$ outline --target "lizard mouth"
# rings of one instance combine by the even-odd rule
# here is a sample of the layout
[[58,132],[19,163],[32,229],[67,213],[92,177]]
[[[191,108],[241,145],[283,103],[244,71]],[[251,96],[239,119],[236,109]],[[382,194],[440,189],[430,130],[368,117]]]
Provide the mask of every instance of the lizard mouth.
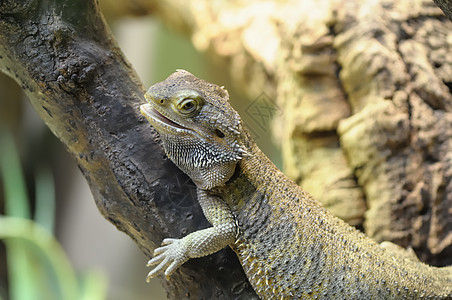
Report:
[[189,129],[178,124],[174,122],[165,116],[156,109],[149,104],[144,104],[140,106],[140,110],[143,116],[145,116],[151,123],[155,123],[155,121],[159,122],[160,124],[162,123],[167,126],[184,130],[189,130]]

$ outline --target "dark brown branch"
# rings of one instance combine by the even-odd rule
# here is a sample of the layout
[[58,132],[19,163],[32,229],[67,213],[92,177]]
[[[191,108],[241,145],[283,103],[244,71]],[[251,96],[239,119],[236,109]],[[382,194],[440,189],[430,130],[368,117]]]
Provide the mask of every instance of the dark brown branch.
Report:
[[[194,198],[194,185],[164,155],[156,140],[156,134],[139,114],[139,105],[143,103],[143,86],[113,40],[100,15],[96,1],[75,0],[31,1],[0,1],[0,68],[16,80],[28,96],[39,115],[75,158],[88,181],[100,212],[120,230],[129,235],[147,255],[166,237],[179,237],[208,225]],[[235,297],[252,298],[256,295],[250,286],[234,253],[228,248],[217,254],[188,262],[167,282],[163,280],[170,298],[221,298],[230,299]]]
[[438,7],[442,10],[449,19],[450,20],[452,21],[452,2],[449,0],[433,0]]

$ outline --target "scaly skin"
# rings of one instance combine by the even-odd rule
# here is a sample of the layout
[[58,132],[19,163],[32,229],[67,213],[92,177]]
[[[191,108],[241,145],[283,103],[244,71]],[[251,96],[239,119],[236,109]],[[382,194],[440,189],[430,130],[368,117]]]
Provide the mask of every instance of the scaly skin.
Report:
[[437,268],[426,265],[412,258],[389,251],[328,212],[315,200],[278,170],[258,148],[242,124],[239,116],[229,104],[226,90],[197,78],[187,71],[179,70],[164,81],[151,87],[145,96],[150,102],[141,107],[141,112],[159,132],[167,155],[186,173],[191,177],[198,187],[198,199],[205,215],[213,227],[192,233],[181,239],[165,239],[162,247],[155,250],[155,256],[147,265],[158,265],[148,274],[148,280],[163,272],[168,277],[182,264],[191,258],[204,256],[215,252],[228,245],[236,252],[251,284],[262,299],[383,299],[420,298],[447,299],[452,298],[452,267]]

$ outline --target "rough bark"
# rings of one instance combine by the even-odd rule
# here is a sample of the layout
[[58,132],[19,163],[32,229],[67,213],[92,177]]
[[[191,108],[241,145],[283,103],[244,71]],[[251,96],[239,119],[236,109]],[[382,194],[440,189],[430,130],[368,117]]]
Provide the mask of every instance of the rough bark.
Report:
[[263,92],[273,98],[284,113],[276,119],[274,132],[282,144],[285,172],[336,214],[352,224],[364,227],[365,232],[378,241],[391,240],[405,247],[413,247],[423,261],[439,265],[452,263],[452,213],[448,208],[452,206],[450,145],[451,131],[451,58],[447,54],[452,46],[451,23],[434,3],[426,0],[406,1],[336,1],[332,0],[312,1],[249,1],[245,3],[165,0],[149,2],[148,11],[156,12],[171,27],[190,33],[195,46],[227,61],[230,73],[237,86],[254,98]]
[[[139,114],[139,105],[144,102],[142,85],[113,40],[100,15],[96,1],[79,0],[31,1],[0,1],[0,68],[17,81],[27,95],[39,115],[75,158],[90,186],[100,212],[120,230],[128,234],[148,256],[164,237],[183,236],[208,225],[195,199],[194,185],[165,157],[161,148],[156,141],[156,134]],[[218,254],[188,262],[173,276],[171,281],[162,280],[170,298],[218,298],[231,299],[237,297],[252,298],[256,295],[249,285],[234,253],[228,248]]]
[[447,0],[433,0],[434,3],[437,4],[449,19],[450,20],[452,21],[452,5],[451,1]]
[[[380,5],[369,7],[368,13],[354,18],[356,26],[344,30],[334,42],[342,68],[340,76],[354,114],[341,122],[338,132],[350,165],[354,170],[359,184],[363,187],[368,205],[365,223],[366,232],[380,241],[391,240],[405,247],[411,246],[422,259],[433,264],[451,264],[452,238],[452,224],[450,207],[452,203],[451,166],[451,104],[452,60],[448,54],[452,46],[450,35],[452,24],[429,2],[420,2],[413,6],[409,3],[396,5],[390,8]],[[364,78],[366,85],[359,83]],[[360,36],[359,42],[354,38]]]

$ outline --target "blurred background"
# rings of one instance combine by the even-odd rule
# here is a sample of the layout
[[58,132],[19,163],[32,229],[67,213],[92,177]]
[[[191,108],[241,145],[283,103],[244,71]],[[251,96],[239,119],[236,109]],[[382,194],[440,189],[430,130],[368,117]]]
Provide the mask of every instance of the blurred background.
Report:
[[[0,299],[66,299],[66,295],[75,299],[167,299],[157,278],[147,285],[145,278],[148,270],[145,265],[148,260],[128,236],[118,230],[100,215],[96,207],[88,186],[74,161],[37,115],[18,85],[11,79],[0,73],[0,214],[33,219],[33,223],[21,221],[15,218],[1,218],[0,223]],[[193,48],[188,38],[168,30],[153,16],[140,17],[124,16],[114,5],[117,1],[100,1],[105,16],[121,48],[135,69],[146,87],[164,79],[178,68],[186,69],[199,77],[226,87],[230,94],[233,105],[240,113],[250,105],[252,99],[244,99],[233,89],[228,78],[227,68],[223,68],[219,62],[213,62]],[[261,148],[278,164],[280,157],[278,150],[269,138],[269,129],[250,125]],[[242,114],[246,124],[252,124],[253,120],[247,119],[248,115]]]

